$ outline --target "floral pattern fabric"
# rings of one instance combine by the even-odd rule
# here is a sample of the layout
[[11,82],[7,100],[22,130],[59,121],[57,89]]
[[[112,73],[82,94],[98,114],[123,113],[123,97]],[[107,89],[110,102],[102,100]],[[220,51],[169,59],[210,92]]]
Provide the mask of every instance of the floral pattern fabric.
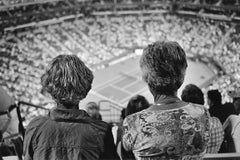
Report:
[[137,160],[153,160],[157,159],[164,160],[194,160],[201,159],[205,153],[208,141],[210,136],[209,113],[203,106],[189,103],[188,105],[176,109],[166,110],[159,110],[161,109],[154,110],[150,108],[126,117],[123,124],[123,136],[122,138],[123,146],[127,151],[132,150]]

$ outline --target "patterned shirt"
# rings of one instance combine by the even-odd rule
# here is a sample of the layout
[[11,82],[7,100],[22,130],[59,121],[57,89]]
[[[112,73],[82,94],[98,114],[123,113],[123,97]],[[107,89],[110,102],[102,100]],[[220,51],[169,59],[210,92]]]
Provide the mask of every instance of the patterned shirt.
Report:
[[137,160],[197,160],[201,159],[204,155],[206,151],[207,144],[209,140],[210,136],[210,126],[209,119],[210,117],[208,112],[203,106],[189,103],[189,104],[179,108],[166,110],[161,110],[159,107],[154,109],[151,107],[147,109],[129,116],[125,118],[123,125],[123,139],[122,137],[123,146],[127,151],[132,150]]
[[219,119],[215,117],[211,117],[210,120],[210,124],[211,132],[210,130],[211,136],[211,137],[207,147],[207,153],[218,153],[219,150],[224,139],[224,134],[223,127]]

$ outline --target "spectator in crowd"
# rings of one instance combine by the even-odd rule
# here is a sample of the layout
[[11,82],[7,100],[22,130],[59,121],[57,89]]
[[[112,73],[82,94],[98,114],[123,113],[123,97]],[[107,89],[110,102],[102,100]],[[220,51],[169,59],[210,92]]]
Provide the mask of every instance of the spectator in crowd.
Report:
[[209,90],[207,93],[207,102],[209,106],[209,111],[210,115],[216,117],[220,119],[221,123],[223,123],[225,118],[222,116],[226,113],[223,113],[223,109],[222,102],[221,93],[217,90]]
[[127,108],[123,108],[121,111],[120,120],[120,122],[112,127],[112,132],[114,140],[114,142],[117,148],[117,152],[121,159],[122,159],[121,154],[121,147],[122,131],[122,124],[125,117],[126,109]]
[[1,136],[0,147],[0,155],[4,156],[8,156],[17,155],[19,159],[22,159],[22,146],[23,142],[22,135],[21,131],[23,131],[23,127],[21,121],[20,112],[17,107],[13,98],[9,95],[7,93],[0,85],[0,132]]
[[120,120],[119,124],[115,126],[113,126],[112,130],[113,132],[115,145],[117,146],[121,140],[122,136],[122,125],[123,121],[126,116],[125,117],[126,112],[126,108],[123,108],[121,111]]
[[225,131],[225,147],[227,152],[240,152],[240,113],[240,97],[234,97],[233,104],[235,109],[238,114],[236,115],[233,114],[229,116],[226,120],[223,125],[223,127]]
[[48,160],[51,159],[90,159],[94,160],[103,159],[117,159],[119,158],[116,151],[110,126],[106,122],[93,120],[84,110],[79,110],[78,106],[80,101],[85,98],[91,88],[93,77],[92,71],[75,55],[60,55],[54,58],[46,72],[43,75],[41,79],[41,83],[44,90],[51,94],[57,105],[57,107],[51,110],[48,116],[38,117],[31,121],[26,130],[24,145],[24,152],[25,160],[36,159]]
[[125,116],[127,116],[143,110],[148,108],[150,105],[146,98],[144,96],[140,95],[135,95],[137,96],[132,97],[129,101],[127,105],[126,112],[125,111]]
[[154,104],[147,109],[128,116],[125,119],[123,125],[123,136],[122,141],[124,149],[128,151],[133,151],[135,158],[139,160],[144,159],[192,159],[190,158],[199,159],[204,156],[210,135],[209,115],[207,110],[202,105],[198,105],[181,101],[177,96],[177,91],[183,83],[186,69],[187,67],[187,62],[185,52],[177,42],[155,42],[144,49],[143,54],[140,60],[140,65],[144,81],[148,84],[149,89],[154,98]]
[[182,92],[181,99],[186,102],[189,102],[197,104],[204,105],[204,95],[200,88],[193,84],[189,84],[187,85],[186,85]]
[[90,116],[92,118],[96,120],[102,120],[102,117],[100,113],[100,108],[97,104],[96,102],[88,102],[86,105],[87,112]]
[[218,117],[222,124],[224,123],[228,116],[235,113],[233,105],[229,104],[231,103],[222,104],[222,100],[221,93],[217,90],[209,90],[207,93],[209,109],[209,112],[212,117]]
[[[109,64],[112,60],[126,53],[128,48],[135,46],[145,46],[149,43],[158,40],[177,40],[187,52],[192,59],[207,62],[210,68],[219,75],[208,88],[218,88],[222,95],[223,102],[227,102],[230,100],[225,91],[229,89],[238,88],[240,84],[237,80],[240,74],[240,64],[238,51],[240,46],[238,25],[231,24],[217,21],[214,22],[208,19],[195,19],[166,14],[167,15],[148,14],[150,15],[127,15],[99,17],[86,17],[83,19],[76,19],[73,21],[65,21],[60,24],[54,24],[33,28],[24,29],[24,33],[20,30],[13,34],[4,34],[1,39],[3,43],[0,43],[0,49],[1,55],[8,55],[6,56],[0,56],[0,62],[1,82],[12,95],[15,99],[41,105],[48,103],[48,99],[39,92],[41,87],[39,80],[46,63],[54,57],[60,54],[76,54],[89,66],[94,70],[102,69]],[[22,113],[25,118],[24,125],[28,124],[33,117],[42,114],[40,110],[36,109],[30,112],[28,107],[24,107]],[[219,46],[219,42],[225,42]],[[227,72],[223,76],[221,72]],[[212,53],[212,48],[216,49]],[[226,40],[228,36],[229,40]]]
[[[211,135],[210,140],[208,144],[206,153],[218,153],[219,150],[224,139],[224,134],[223,127],[220,121],[217,117],[210,117],[210,123]],[[203,105],[204,103],[204,95],[200,88],[193,84],[187,84],[182,92],[182,93],[181,97],[183,101]]]
[[[137,96],[133,96],[129,101],[127,105],[127,107],[125,111],[125,117],[141,111],[148,108],[150,105],[146,98],[144,96],[140,95],[135,95]],[[123,160],[124,159],[134,159],[134,156],[132,152],[133,151],[127,152],[122,147],[119,153]],[[118,135],[118,137],[122,137],[122,126],[119,130]],[[121,143],[119,147],[122,146]]]

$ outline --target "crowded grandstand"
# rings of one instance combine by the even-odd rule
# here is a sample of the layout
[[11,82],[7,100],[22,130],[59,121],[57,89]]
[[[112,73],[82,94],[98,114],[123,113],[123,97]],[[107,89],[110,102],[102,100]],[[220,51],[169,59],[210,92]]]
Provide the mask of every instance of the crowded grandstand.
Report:
[[[240,0],[183,0],[175,1],[169,0],[165,1],[161,0],[60,0],[0,0],[0,84],[15,101],[29,106],[20,108],[21,114],[26,119],[25,126],[33,117],[47,113],[43,107],[50,109],[52,105],[46,105],[51,101],[49,97],[42,89],[40,81],[48,63],[55,57],[62,54],[72,55],[76,55],[89,67],[94,71],[101,70],[110,66],[111,62],[130,55],[136,56],[135,50],[144,48],[150,43],[157,41],[177,41],[185,50],[188,58],[197,61],[203,62],[214,70],[217,76],[210,84],[202,90],[218,89],[221,93],[223,97],[223,103],[232,101],[228,94],[228,90],[233,90],[240,87],[240,55],[238,52],[240,48]],[[124,107],[120,105],[119,114],[120,116],[120,110]]]
[[[166,10],[162,10],[167,13],[136,13],[132,12],[121,14],[120,10],[118,15],[113,12],[110,16],[107,11],[99,12],[102,15],[82,16],[73,16],[70,12],[71,18],[65,19],[60,17],[56,19],[55,15],[45,21],[35,20],[28,17],[25,19],[29,22],[26,26],[22,26],[17,22],[12,27],[9,18],[12,17],[16,18],[16,16],[10,14],[5,17],[3,13],[13,12],[15,14],[19,13],[15,9],[21,9],[30,7],[30,9],[21,11],[19,15],[24,19],[24,15],[33,10],[31,7],[38,7],[43,9],[42,5],[52,5],[59,9],[67,2],[59,1],[50,2],[44,1],[42,3],[31,1],[26,1],[20,2],[16,1],[2,1],[1,22],[8,21],[8,27],[3,28],[1,42],[1,83],[15,99],[28,102],[35,104],[44,104],[45,97],[40,93],[40,86],[39,79],[45,67],[47,61],[60,54],[76,54],[93,69],[100,69],[108,64],[110,61],[129,54],[129,50],[136,48],[141,48],[145,46],[149,43],[158,40],[177,40],[186,50],[189,57],[202,58],[208,58],[208,62],[214,62],[221,65],[220,78],[213,82],[214,88],[218,88],[222,91],[228,89],[232,89],[239,85],[235,80],[239,77],[239,55],[237,51],[239,47],[239,25],[230,21],[223,21],[206,18],[202,16],[194,18],[175,14],[168,14]],[[127,4],[141,4],[141,2],[127,1]],[[90,5],[86,2],[80,1],[78,5]],[[111,4],[110,2],[101,1],[99,7],[102,3]],[[95,7],[99,2],[93,2]],[[125,4],[124,2],[116,2],[121,4]],[[185,4],[191,3],[196,4],[190,1]],[[150,2],[146,1],[144,4]]]

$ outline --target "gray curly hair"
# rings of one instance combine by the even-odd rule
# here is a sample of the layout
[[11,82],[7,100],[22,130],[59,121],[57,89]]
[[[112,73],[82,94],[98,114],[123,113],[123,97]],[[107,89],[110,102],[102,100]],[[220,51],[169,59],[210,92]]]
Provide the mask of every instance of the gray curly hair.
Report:
[[141,66],[143,80],[147,83],[150,89],[150,90],[155,91],[155,92],[160,94],[171,95],[180,88],[184,80],[185,73],[187,66],[187,61],[185,53],[181,46],[176,42],[170,42],[156,42],[152,44],[149,45],[144,49],[143,54],[140,60],[140,68]]
[[41,80],[42,87],[43,91],[50,93],[54,100],[59,103],[64,105],[65,106],[71,106],[76,105],[80,102],[79,101],[86,97],[86,96],[91,88],[93,79],[93,75],[91,70],[75,55],[60,55],[56,57],[52,60],[52,61],[46,72],[42,75]]

